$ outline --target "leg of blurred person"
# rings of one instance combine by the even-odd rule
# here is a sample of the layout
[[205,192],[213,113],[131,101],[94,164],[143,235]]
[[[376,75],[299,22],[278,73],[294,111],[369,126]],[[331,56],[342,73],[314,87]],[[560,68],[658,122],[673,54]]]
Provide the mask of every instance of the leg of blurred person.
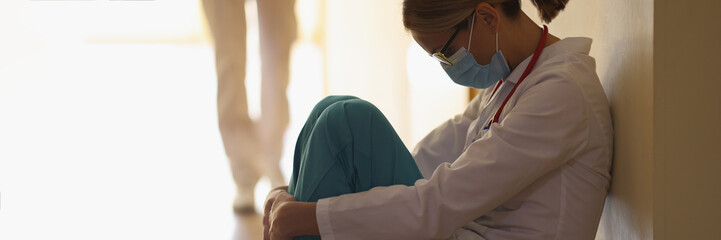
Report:
[[268,177],[273,187],[287,184],[280,170],[279,163],[281,158],[283,146],[283,137],[289,122],[289,106],[286,91],[288,85],[290,66],[290,52],[292,44],[296,38],[297,30],[295,11],[295,0],[257,0],[260,43],[261,75],[261,117],[257,125],[262,149],[259,167],[264,175]]
[[245,83],[246,51],[246,26],[244,0],[203,0],[203,5],[210,28],[213,35],[215,52],[218,87],[217,98],[219,126],[226,154],[229,159],[232,175],[237,187],[237,194],[233,204],[234,210],[241,212],[254,212],[254,187],[260,175],[256,162],[260,155],[258,138],[253,121],[249,118],[247,104]]
[[[382,113],[372,104],[352,96],[330,96],[319,102],[312,111],[299,135],[295,149],[293,170],[288,190],[298,201],[314,202],[320,199],[350,193],[366,191],[377,186],[386,186],[399,184],[412,185],[422,176],[412,156]],[[294,238],[298,240],[318,240],[320,236],[303,236]]]
[[289,74],[290,48],[296,37],[296,21],[294,9],[295,0],[257,0],[260,30],[261,86],[261,120],[255,124],[248,115],[245,81],[246,41],[245,0],[204,0],[203,4],[214,39],[217,71],[218,75],[218,103],[219,125],[226,153],[229,158],[232,172],[238,191],[233,206],[236,211],[252,212],[254,203],[253,189],[261,174],[269,178],[272,186],[284,185],[285,181],[279,166],[283,145],[283,137],[289,121],[288,101],[286,96]]

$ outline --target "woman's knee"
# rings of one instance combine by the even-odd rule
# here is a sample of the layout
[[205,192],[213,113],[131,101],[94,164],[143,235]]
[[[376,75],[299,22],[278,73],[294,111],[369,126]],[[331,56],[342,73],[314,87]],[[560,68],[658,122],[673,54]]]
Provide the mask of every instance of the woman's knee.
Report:
[[343,104],[342,108],[349,116],[361,114],[362,115],[370,114],[375,115],[380,113],[380,110],[376,106],[369,102],[362,99],[355,98],[357,99],[352,99],[340,102]]
[[356,126],[360,125],[364,126],[372,122],[376,122],[378,117],[385,119],[379,109],[371,103],[361,99],[355,98],[341,101],[337,101],[326,108],[324,112],[325,116],[321,124],[329,124],[335,126],[345,126],[352,125]]
[[332,95],[326,97],[320,101],[316,104],[311,112],[311,116],[313,117],[317,117],[327,109],[327,108],[335,103],[348,100],[354,99],[358,99],[358,98],[354,96],[340,95]]

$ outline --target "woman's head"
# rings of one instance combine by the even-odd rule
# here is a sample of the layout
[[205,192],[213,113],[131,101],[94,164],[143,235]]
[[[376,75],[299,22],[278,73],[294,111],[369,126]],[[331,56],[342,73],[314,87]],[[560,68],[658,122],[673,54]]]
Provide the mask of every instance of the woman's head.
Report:
[[[501,10],[502,15],[509,20],[515,20],[521,12],[521,5],[520,0],[404,0],[403,5],[403,22],[405,27],[409,30],[417,32],[432,33],[442,32],[459,26],[464,27],[470,19],[471,13],[482,3],[487,3]],[[531,0],[537,8],[544,22],[550,23],[565,6],[568,0]]]
[[[404,0],[403,7],[403,24],[410,31],[414,38],[429,54],[438,53],[448,57],[462,47],[469,49],[478,64],[488,64],[498,48],[503,48],[503,53],[511,53],[516,50],[510,45],[519,35],[510,36],[506,34],[522,31],[536,31],[527,26],[532,25],[537,27],[521,10],[521,0]],[[538,9],[543,21],[550,22],[565,6],[568,0],[531,0]],[[452,36],[454,32],[458,32],[456,36]],[[449,47],[444,49],[444,44]]]

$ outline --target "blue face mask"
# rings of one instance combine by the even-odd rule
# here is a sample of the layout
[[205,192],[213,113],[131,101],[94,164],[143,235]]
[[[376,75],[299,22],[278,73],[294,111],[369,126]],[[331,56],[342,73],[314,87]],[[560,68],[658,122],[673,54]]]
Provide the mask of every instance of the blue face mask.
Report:
[[[486,65],[482,65],[478,64],[472,54],[466,48],[461,48],[448,59],[453,65],[448,65],[442,64],[443,69],[454,82],[460,85],[468,87],[484,89],[489,87],[510,74],[510,70],[502,53],[498,48],[498,35],[496,32],[496,52],[493,56],[490,63]],[[474,14],[471,26],[471,33],[469,39],[469,49],[470,47],[470,37],[472,37],[473,22],[475,21],[475,14]]]
[[449,58],[454,65],[444,65],[443,68],[451,79],[457,84],[468,87],[484,89],[489,87],[510,74],[510,70],[501,51],[497,51],[493,56],[490,63],[486,65],[482,65],[478,64],[470,52],[464,48],[462,48]]

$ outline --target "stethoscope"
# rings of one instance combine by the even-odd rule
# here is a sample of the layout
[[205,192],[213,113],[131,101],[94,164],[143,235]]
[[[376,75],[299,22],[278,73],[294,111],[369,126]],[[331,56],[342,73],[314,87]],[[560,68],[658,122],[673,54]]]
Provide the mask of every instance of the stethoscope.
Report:
[[[493,123],[497,123],[504,108],[507,103],[518,87],[532,71],[536,63],[544,48],[547,38],[548,32],[548,28],[545,24],[543,27],[543,33],[540,41],[530,62],[525,69],[521,77],[513,87],[499,108],[496,112],[492,120],[487,123],[483,128],[483,130],[488,130]],[[504,82],[501,80],[496,86],[493,91],[489,100],[495,95],[500,86]]]

